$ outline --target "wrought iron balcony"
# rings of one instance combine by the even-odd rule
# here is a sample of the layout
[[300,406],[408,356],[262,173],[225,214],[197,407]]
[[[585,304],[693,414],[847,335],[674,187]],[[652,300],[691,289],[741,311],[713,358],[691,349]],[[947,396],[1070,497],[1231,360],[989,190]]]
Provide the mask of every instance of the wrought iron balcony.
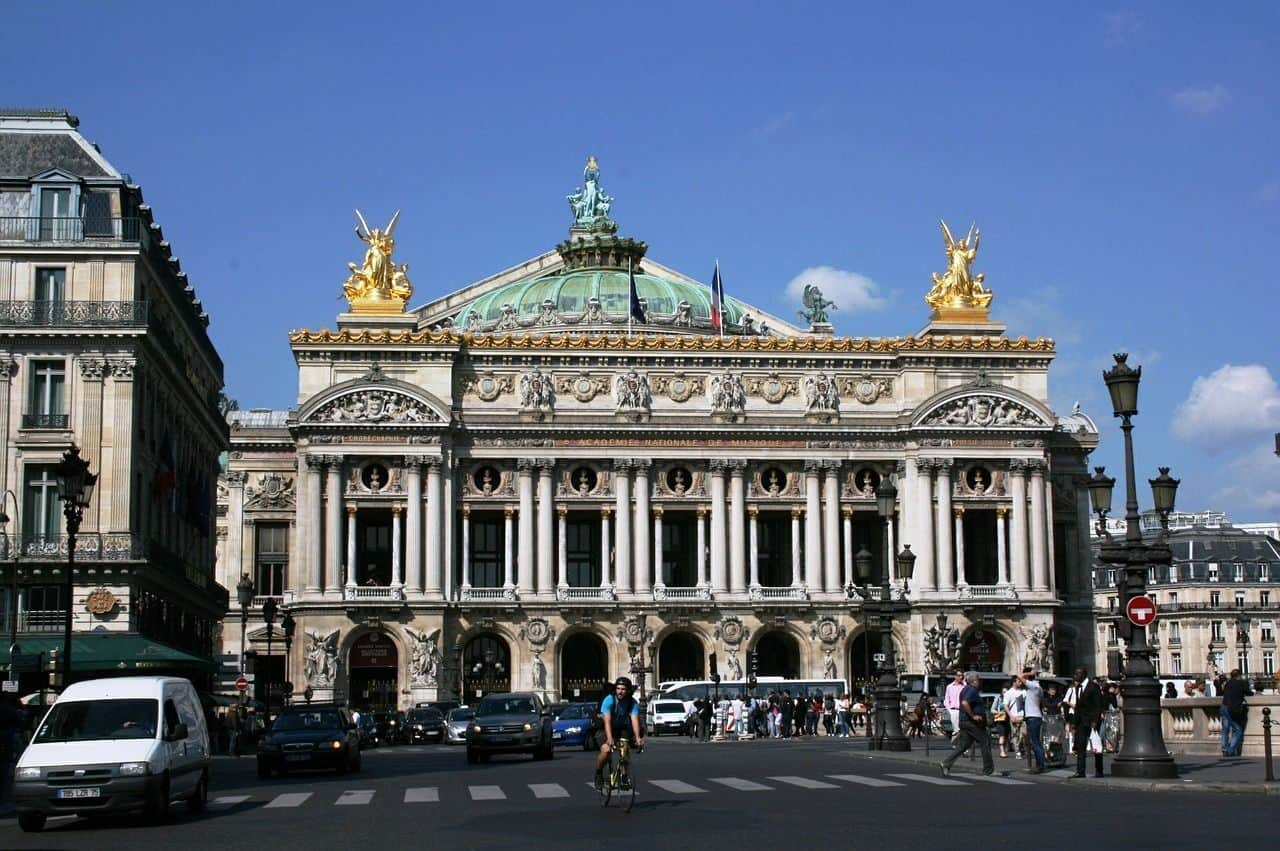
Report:
[[148,319],[148,303],[139,301],[55,301],[0,301],[0,325],[31,327],[90,327],[113,326],[146,327]]
[[139,242],[143,231],[140,219],[133,217],[25,217],[5,216],[0,218],[0,241],[37,242],[64,242],[107,241]]
[[[146,547],[129,533],[90,533],[79,533],[76,537],[76,559],[111,561],[123,561],[144,560],[147,555]],[[64,534],[22,535],[20,558],[24,561],[66,561],[69,538]],[[6,560],[13,557],[6,546],[1,546],[0,552]]]
[[56,430],[67,430],[69,426],[69,414],[26,413],[22,415],[21,428],[25,430],[47,429]]

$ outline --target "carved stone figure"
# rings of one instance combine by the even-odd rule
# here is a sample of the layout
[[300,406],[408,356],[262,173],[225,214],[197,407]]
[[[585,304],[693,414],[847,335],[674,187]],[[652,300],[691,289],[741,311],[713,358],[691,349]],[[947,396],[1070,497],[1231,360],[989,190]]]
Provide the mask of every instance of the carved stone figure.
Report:
[[327,688],[332,686],[336,675],[339,630],[335,629],[325,635],[313,630],[306,630],[307,646],[305,652],[305,673],[308,685],[314,688]]
[[729,372],[713,375],[710,380],[708,390],[708,397],[713,413],[738,415],[744,413],[746,402],[746,394],[740,376]]
[[923,425],[956,425],[987,428],[992,427],[1037,427],[1045,425],[1040,417],[1029,409],[1013,401],[994,396],[972,395],[953,400],[940,406],[926,417]]
[[619,373],[614,379],[614,394],[617,411],[623,411],[648,410],[651,403],[651,397],[648,377],[640,374],[633,368],[624,373]]
[[438,628],[425,633],[406,626],[406,630],[411,640],[410,663],[409,669],[411,684],[436,687],[439,683],[439,673],[442,656],[438,643],[440,632]]
[[534,652],[533,659],[531,665],[531,677],[533,688],[541,691],[546,689],[547,677],[547,671],[546,666],[541,657],[540,653]]
[[980,273],[975,275],[971,271],[971,266],[976,256],[980,239],[980,233],[973,224],[964,240],[955,240],[944,220],[940,222],[948,263],[947,271],[941,275],[933,273],[934,286],[925,297],[926,303],[935,310],[946,308],[987,308],[992,300],[992,293],[983,287],[984,275]]
[[824,652],[823,675],[825,679],[835,679],[837,675],[836,663],[834,657],[834,651],[827,648]]
[[583,175],[584,185],[571,194],[566,196],[574,216],[574,224],[578,226],[588,226],[600,219],[607,220],[613,198],[605,193],[599,183],[599,171],[597,158],[593,155],[588,157]]
[[320,422],[370,424],[404,424],[439,420],[438,416],[419,402],[403,394],[389,390],[367,390],[349,393],[325,405],[314,415],[313,420]]
[[798,314],[813,326],[830,324],[828,312],[828,307],[832,310],[837,309],[836,305],[831,301],[824,298],[820,289],[815,285],[809,284],[804,287],[802,299],[805,309],[799,310]]
[[743,671],[736,653],[728,655],[726,663],[728,667],[728,678],[731,680],[743,680]]
[[806,404],[806,411],[810,413],[834,413],[838,411],[839,405],[839,395],[835,382],[824,373],[818,373],[805,379],[804,388]]
[[259,476],[257,484],[246,489],[246,508],[280,509],[293,507],[295,503],[294,484],[293,479],[274,473]]
[[1027,630],[1024,626],[1021,630],[1025,641],[1026,648],[1024,658],[1024,666],[1033,667],[1042,672],[1050,672],[1052,634],[1049,626],[1038,624]]
[[400,212],[394,214],[385,231],[369,227],[360,211],[355,210],[360,223],[355,228],[356,235],[368,245],[363,263],[358,269],[354,263],[348,263],[350,275],[344,284],[344,292],[352,309],[356,311],[358,302],[379,301],[399,301],[400,310],[412,294],[412,287],[407,277],[408,264],[397,265],[390,260],[395,245],[392,234]]
[[551,380],[535,367],[532,371],[523,375],[520,380],[520,407],[525,410],[533,410],[545,412],[551,410],[553,398],[553,390]]

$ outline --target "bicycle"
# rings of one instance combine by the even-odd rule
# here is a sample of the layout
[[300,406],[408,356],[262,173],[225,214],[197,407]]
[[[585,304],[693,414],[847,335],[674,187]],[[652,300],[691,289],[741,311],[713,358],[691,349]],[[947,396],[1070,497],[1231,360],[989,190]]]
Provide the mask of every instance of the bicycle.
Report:
[[620,802],[624,807],[624,812],[630,812],[634,804],[636,794],[635,781],[631,771],[631,744],[629,738],[621,737],[609,752],[607,764],[603,773],[602,783],[598,787],[602,807],[608,807],[614,793],[618,793]]

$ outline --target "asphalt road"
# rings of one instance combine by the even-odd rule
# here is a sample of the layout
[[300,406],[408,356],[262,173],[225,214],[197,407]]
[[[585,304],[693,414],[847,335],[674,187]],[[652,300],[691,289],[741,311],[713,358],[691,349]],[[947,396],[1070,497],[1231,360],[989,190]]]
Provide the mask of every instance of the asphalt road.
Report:
[[636,759],[637,803],[629,815],[614,805],[604,810],[590,785],[591,755],[578,749],[560,750],[552,762],[535,762],[524,756],[496,757],[489,764],[468,766],[461,748],[439,745],[376,749],[365,754],[363,771],[354,775],[302,774],[259,781],[252,757],[216,759],[210,811],[194,816],[175,803],[167,823],[145,825],[136,818],[51,820],[42,834],[23,834],[13,818],[0,820],[0,848],[119,849],[247,849],[534,848],[828,848],[835,842],[883,848],[1070,848],[1076,851],[1095,842],[1141,848],[1195,848],[1272,841],[1277,807],[1270,798],[1202,793],[1159,793],[1104,790],[1057,780],[1019,776],[986,781],[961,773],[944,783],[936,769],[870,756],[861,741],[830,740],[693,744],[684,740],[654,739]]

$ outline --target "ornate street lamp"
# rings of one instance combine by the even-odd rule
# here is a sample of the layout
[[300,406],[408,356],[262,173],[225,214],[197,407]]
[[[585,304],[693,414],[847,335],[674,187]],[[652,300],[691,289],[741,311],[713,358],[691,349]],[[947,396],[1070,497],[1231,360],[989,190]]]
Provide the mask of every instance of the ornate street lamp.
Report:
[[72,672],[72,635],[74,580],[74,558],[76,538],[79,531],[84,510],[89,506],[98,475],[90,473],[88,462],[81,457],[79,448],[73,444],[65,453],[55,470],[58,486],[58,495],[63,504],[68,538],[68,558],[65,593],[66,616],[62,668],[62,686],[69,685]]
[[880,587],[874,591],[870,583],[874,558],[864,547],[854,558],[858,582],[850,589],[860,598],[868,632],[874,629],[881,635],[881,651],[878,661],[879,676],[876,687],[875,712],[876,737],[872,741],[873,749],[907,751],[911,749],[910,742],[901,727],[901,698],[892,637],[892,622],[897,614],[910,611],[910,605],[905,598],[913,572],[916,558],[909,545],[905,545],[896,558],[897,574],[903,581],[903,600],[892,601],[888,570],[883,573]]
[[291,649],[296,628],[296,623],[290,611],[286,610],[281,621],[281,626],[284,638],[285,648],[285,675],[284,702],[286,706],[293,693],[293,687],[290,676]]
[[[274,631],[274,627],[278,606],[273,597],[267,597],[262,606],[262,616],[266,626],[267,648],[267,657],[270,661],[272,654],[272,642]],[[271,715],[271,703],[272,683],[269,678],[266,683],[266,715],[269,722]]]
[[246,572],[236,586],[237,600],[241,613],[241,636],[239,660],[240,677],[246,674],[246,637],[248,618],[248,609],[252,602],[254,594],[254,583]]
[[[1112,768],[1114,776],[1159,779],[1177,777],[1176,765],[1164,742],[1161,726],[1160,689],[1153,665],[1145,627],[1135,626],[1123,618],[1118,625],[1126,643],[1126,660],[1121,689],[1125,734]],[[1136,490],[1132,436],[1132,418],[1138,413],[1137,398],[1141,369],[1128,366],[1126,353],[1115,354],[1115,365],[1102,373],[1112,399],[1114,417],[1121,418],[1124,437],[1126,492],[1126,532],[1122,541],[1105,536],[1100,548],[1100,561],[1123,568],[1117,586],[1122,610],[1131,598],[1145,594],[1148,566],[1171,564],[1172,556],[1164,533],[1153,544],[1143,541]],[[1155,507],[1161,518],[1162,530],[1167,528],[1167,517],[1174,507],[1178,481],[1168,475],[1168,468],[1160,468],[1160,476],[1150,481]],[[1110,509],[1112,480],[1107,479],[1100,468],[1088,484],[1095,511],[1101,520]]]
[[461,634],[455,636],[455,638],[452,649],[456,659],[456,694],[460,705],[467,705],[467,700],[465,693],[465,676],[464,661],[463,657],[464,647]]

